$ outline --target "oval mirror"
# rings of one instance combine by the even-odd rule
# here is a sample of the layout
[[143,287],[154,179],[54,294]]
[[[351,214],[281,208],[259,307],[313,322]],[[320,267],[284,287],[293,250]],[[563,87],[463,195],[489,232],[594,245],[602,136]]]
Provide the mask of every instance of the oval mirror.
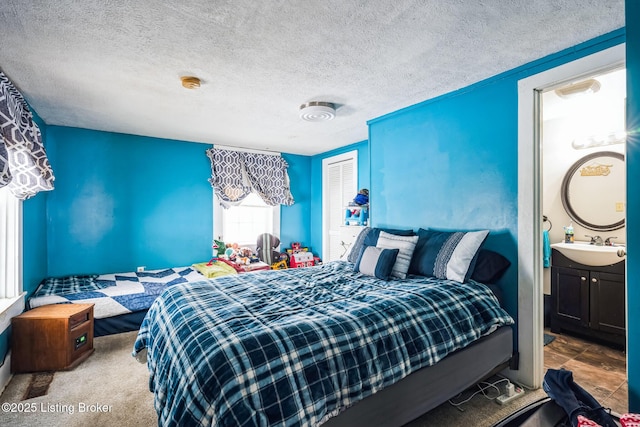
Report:
[[561,194],[563,206],[570,217],[574,222],[588,229],[600,231],[609,231],[621,228],[625,225],[626,179],[626,171],[623,154],[608,151],[590,154],[582,158],[572,165],[563,179]]

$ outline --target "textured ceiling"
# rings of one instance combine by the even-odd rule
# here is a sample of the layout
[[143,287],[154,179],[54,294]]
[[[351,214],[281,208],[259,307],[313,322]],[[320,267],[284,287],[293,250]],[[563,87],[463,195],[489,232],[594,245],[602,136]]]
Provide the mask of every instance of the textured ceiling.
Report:
[[[624,0],[394,0],[362,1],[340,0],[309,1],[207,0],[171,1],[143,0],[55,0],[45,1],[1,0],[0,5],[0,66],[47,124],[302,154],[314,154],[367,139],[366,121],[462,87],[624,26]],[[336,119],[322,123],[306,123],[298,118],[299,105],[308,101],[326,101],[338,104]],[[181,87],[180,76],[197,75],[204,82],[198,91]]]

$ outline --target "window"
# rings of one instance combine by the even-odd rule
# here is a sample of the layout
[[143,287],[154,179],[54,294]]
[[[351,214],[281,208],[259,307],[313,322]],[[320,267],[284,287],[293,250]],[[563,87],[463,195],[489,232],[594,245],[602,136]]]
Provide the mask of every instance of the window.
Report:
[[0,312],[13,302],[22,293],[22,268],[21,257],[22,223],[22,202],[13,195],[6,186],[0,189]]
[[280,205],[274,206],[268,206],[264,202],[257,194],[251,193],[237,206],[232,206],[225,210],[220,204],[219,200],[214,196],[214,234],[216,239],[220,239],[227,243],[238,243],[241,247],[246,246],[255,249],[257,238],[261,233],[270,233],[279,237],[280,235]]

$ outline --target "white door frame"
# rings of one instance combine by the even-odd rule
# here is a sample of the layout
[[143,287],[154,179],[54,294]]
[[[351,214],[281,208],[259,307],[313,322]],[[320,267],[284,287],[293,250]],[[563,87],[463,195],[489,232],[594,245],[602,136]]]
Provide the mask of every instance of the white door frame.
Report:
[[541,225],[542,214],[540,204],[541,174],[540,155],[541,151],[539,97],[541,90],[574,78],[584,77],[625,65],[625,43],[593,54],[518,81],[518,345],[520,366],[518,371],[511,371],[509,376],[527,386],[537,388],[541,386],[543,375],[543,279]]
[[358,150],[354,150],[322,159],[322,246],[323,250],[322,259],[329,260],[329,232],[328,213],[329,205],[327,202],[329,199],[329,191],[327,171],[327,167],[331,164],[338,163],[347,160],[352,160],[354,164],[353,171],[354,175],[353,178],[354,186],[357,192],[358,184]]

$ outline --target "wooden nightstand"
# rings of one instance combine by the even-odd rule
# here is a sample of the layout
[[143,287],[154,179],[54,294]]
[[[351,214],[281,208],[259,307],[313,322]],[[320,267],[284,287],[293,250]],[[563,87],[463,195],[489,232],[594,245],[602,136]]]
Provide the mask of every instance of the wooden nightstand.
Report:
[[93,304],[55,304],[38,307],[28,311],[12,319],[11,346],[12,351],[11,360],[11,370],[15,373],[72,369],[93,353],[93,337],[94,333],[93,318]]

